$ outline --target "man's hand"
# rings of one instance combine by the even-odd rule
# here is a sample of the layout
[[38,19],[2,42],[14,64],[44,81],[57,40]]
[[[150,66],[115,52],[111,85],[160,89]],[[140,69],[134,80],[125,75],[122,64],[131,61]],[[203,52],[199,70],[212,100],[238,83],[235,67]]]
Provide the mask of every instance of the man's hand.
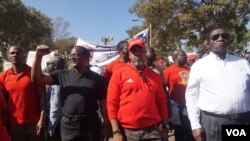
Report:
[[123,138],[122,134],[121,133],[117,133],[113,135],[113,141],[124,141]]
[[42,131],[43,128],[45,124],[45,121],[42,115],[41,117],[37,123],[36,126],[36,133],[37,135],[41,135]]
[[200,128],[192,130],[193,137],[194,137],[196,141],[205,141],[204,134],[204,132],[202,128]]
[[50,48],[48,46],[44,45],[38,45],[36,51],[36,56],[37,56],[41,57],[50,53]]
[[37,124],[36,129],[36,134],[39,135],[41,134],[42,129],[44,126],[44,120],[42,119],[40,119]]

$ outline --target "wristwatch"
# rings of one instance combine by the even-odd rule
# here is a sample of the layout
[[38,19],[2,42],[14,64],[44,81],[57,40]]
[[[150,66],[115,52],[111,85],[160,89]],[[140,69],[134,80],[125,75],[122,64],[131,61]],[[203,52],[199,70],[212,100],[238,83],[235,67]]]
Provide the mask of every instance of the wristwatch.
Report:
[[113,135],[119,133],[120,133],[122,132],[118,129],[113,131]]

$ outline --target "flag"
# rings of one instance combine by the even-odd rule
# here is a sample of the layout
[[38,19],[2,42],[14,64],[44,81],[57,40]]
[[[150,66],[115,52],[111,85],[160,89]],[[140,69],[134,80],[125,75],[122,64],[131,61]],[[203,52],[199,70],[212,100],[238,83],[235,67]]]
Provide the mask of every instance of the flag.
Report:
[[116,48],[116,46],[98,45],[88,42],[80,38],[77,38],[76,45],[77,46],[85,47],[86,48],[90,50],[90,65],[101,67],[106,65],[110,63],[111,61],[115,60],[118,56],[118,52]]
[[151,28],[146,28],[148,29],[145,29],[142,31],[138,33],[134,36],[132,37],[135,38],[140,38],[144,40],[146,47],[150,46],[149,45],[149,39],[150,41],[149,34],[150,30],[149,29]]

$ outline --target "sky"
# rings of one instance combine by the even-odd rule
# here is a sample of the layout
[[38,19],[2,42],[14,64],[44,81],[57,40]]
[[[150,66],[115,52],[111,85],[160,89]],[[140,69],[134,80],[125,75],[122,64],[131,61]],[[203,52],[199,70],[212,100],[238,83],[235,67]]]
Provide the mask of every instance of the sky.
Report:
[[92,43],[99,44],[103,44],[100,39],[104,36],[111,36],[114,38],[110,45],[115,45],[121,40],[128,38],[128,34],[125,32],[133,26],[143,24],[140,22],[133,22],[132,19],[136,19],[137,16],[128,12],[129,8],[132,7],[136,0],[21,0],[25,5],[29,7],[33,7],[49,17],[49,18],[54,19],[58,17],[62,17],[66,21],[70,23],[70,26],[68,30],[71,33],[70,36],[78,37]]

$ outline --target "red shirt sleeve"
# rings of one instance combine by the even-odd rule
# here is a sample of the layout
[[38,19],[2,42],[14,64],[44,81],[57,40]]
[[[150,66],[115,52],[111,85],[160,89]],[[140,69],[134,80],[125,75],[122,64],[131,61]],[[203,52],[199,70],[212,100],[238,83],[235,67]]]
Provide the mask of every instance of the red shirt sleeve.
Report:
[[112,119],[117,118],[118,108],[119,110],[120,93],[120,89],[118,80],[120,80],[117,78],[121,77],[116,73],[114,74],[113,74],[109,83],[108,90],[107,101],[107,105],[108,115],[109,119]]
[[[161,83],[159,83],[159,88],[157,92],[156,99],[157,106],[161,117],[163,119],[167,119],[169,115],[168,114],[168,110],[167,105],[168,107],[167,102],[167,98],[163,88],[163,84]],[[161,82],[161,80],[159,76],[159,81],[157,82]]]

